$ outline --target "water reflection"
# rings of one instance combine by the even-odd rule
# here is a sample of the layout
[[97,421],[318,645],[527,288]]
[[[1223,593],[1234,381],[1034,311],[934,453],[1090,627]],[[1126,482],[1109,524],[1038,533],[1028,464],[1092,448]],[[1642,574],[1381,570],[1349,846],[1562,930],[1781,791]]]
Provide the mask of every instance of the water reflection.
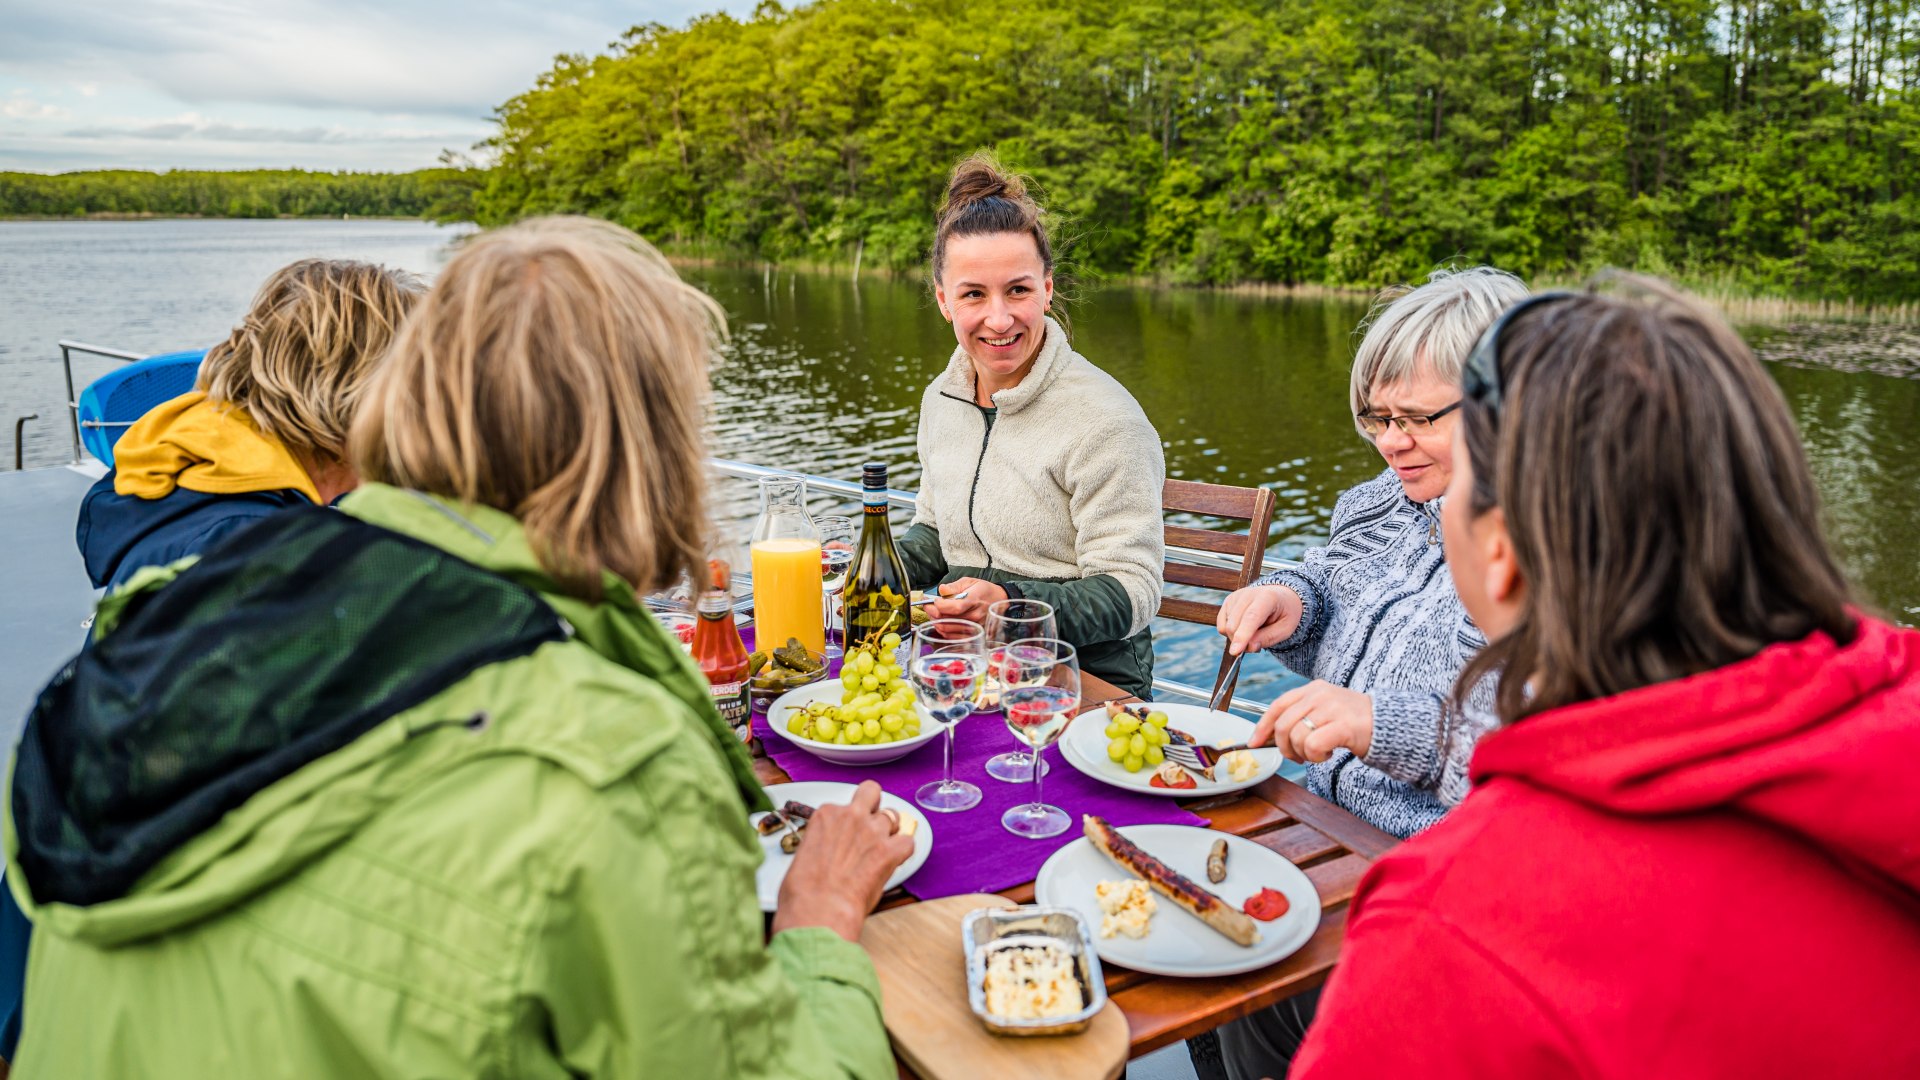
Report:
[[[1163,437],[1171,477],[1270,487],[1277,496],[1273,549],[1289,557],[1324,539],[1337,494],[1382,467],[1349,421],[1346,384],[1355,326],[1366,310],[1357,300],[1272,298],[1192,291],[1111,288],[1067,306],[1077,348],[1132,389]],[[314,255],[368,258],[430,274],[445,262],[451,232],[414,222],[161,221],[0,223],[0,422],[33,410],[44,418],[27,426],[29,464],[57,463],[68,447],[55,342],[63,335],[134,350],[163,351],[211,342],[231,326],[264,276],[292,259]],[[863,460],[886,459],[898,487],[918,484],[914,437],[920,392],[950,356],[954,342],[924,286],[910,281],[753,269],[696,268],[686,275],[715,295],[730,313],[734,338],[714,373],[715,452],[741,460],[856,480]],[[1819,369],[1818,341],[1769,330],[1766,351],[1785,362],[1770,366],[1800,424],[1823,496],[1834,541],[1865,598],[1910,623],[1920,617],[1920,380]],[[1161,673],[1201,684],[1211,679],[1218,639],[1206,630],[1165,626],[1159,639]],[[1249,662],[1241,680],[1248,697],[1268,697],[1284,680],[1276,663]],[[744,529],[754,513],[752,485],[731,482],[720,487],[723,511]],[[101,360],[76,371],[81,383],[113,366]]]

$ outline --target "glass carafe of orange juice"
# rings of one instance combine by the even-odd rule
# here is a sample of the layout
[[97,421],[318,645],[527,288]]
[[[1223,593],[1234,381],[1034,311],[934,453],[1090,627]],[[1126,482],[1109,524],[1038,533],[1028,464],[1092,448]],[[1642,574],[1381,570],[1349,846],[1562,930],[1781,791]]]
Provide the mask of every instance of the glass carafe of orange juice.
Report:
[[824,649],[821,547],[818,532],[805,506],[806,480],[793,474],[760,478],[761,511],[753,533],[751,549],[756,647],[766,651],[785,645],[789,638],[797,638],[807,649],[820,654]]

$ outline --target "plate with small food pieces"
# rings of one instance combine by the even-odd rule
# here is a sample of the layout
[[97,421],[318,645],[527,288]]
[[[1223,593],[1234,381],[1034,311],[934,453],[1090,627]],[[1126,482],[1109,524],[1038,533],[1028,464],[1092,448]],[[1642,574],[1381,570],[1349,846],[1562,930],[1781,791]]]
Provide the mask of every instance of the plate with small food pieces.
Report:
[[1322,904],[1308,876],[1283,856],[1251,840],[1207,829],[1177,825],[1141,825],[1116,828],[1091,814],[1082,819],[1084,837],[1060,849],[1043,865],[1035,882],[1036,903],[1078,911],[1094,929],[1095,950],[1103,961],[1147,973],[1178,977],[1208,977],[1238,974],[1280,962],[1306,944],[1319,925]]
[[[820,806],[850,804],[856,790],[855,784],[815,781],[770,785],[765,789],[775,808],[774,812],[751,814],[750,822],[761,843],[765,858],[756,873],[756,891],[763,912],[775,912],[780,888],[800,848],[804,846],[807,823]],[[887,879],[883,888],[891,891],[909,878],[927,861],[933,842],[929,821],[916,806],[883,790],[879,805],[898,814],[901,829],[911,834],[915,850]]]
[[1063,757],[1082,773],[1119,788],[1175,798],[1199,797],[1247,789],[1273,776],[1284,763],[1280,752],[1272,747],[1228,752],[1204,769],[1188,755],[1168,753],[1174,747],[1217,749],[1246,744],[1256,725],[1232,714],[1183,703],[1133,703],[1125,705],[1109,703],[1078,715],[1060,740]]

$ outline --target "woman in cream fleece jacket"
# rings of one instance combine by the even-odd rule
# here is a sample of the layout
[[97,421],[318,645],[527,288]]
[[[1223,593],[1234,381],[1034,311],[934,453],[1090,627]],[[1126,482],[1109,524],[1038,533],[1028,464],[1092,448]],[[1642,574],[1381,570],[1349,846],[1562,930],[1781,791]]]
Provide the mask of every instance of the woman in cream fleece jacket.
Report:
[[966,597],[935,601],[934,614],[982,621],[993,600],[1024,597],[1052,604],[1060,636],[1077,646],[1082,669],[1142,697],[1151,691],[1152,651],[1148,626],[1159,605],[1164,555],[1161,497],[1165,471],[1160,439],[1140,407],[1118,382],[1074,351],[1061,324],[1046,316],[1052,296],[1051,254],[1037,208],[1018,181],[984,159],[973,157],[956,168],[936,235],[933,264],[936,298],[955,330],[959,347],[923,396],[917,440],[922,470],[915,518],[899,547],[915,586],[944,585],[942,593]]

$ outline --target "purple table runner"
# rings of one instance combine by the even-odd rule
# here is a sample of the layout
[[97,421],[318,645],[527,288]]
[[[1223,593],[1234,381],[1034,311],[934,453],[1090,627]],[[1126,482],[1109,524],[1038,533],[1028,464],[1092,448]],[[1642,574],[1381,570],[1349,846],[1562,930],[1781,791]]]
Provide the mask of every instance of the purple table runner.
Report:
[[[970,810],[940,814],[920,808],[931,824],[934,842],[927,862],[903,886],[921,901],[973,892],[994,892],[1032,881],[1048,857],[1083,834],[1077,825],[1081,814],[1096,814],[1119,826],[1156,823],[1204,825],[1205,820],[1181,808],[1175,800],[1129,792],[1087,777],[1061,758],[1057,745],[1043,752],[1051,768],[1043,783],[1044,800],[1069,812],[1076,825],[1058,837],[1034,841],[1010,834],[1000,823],[1004,811],[1031,801],[1031,785],[1000,782],[984,773],[986,758],[1018,747],[999,711],[978,713],[961,722],[955,730],[955,776],[981,787],[984,799]],[[756,711],[752,727],[768,755],[795,781],[834,781],[854,784],[872,778],[886,791],[912,804],[918,787],[942,777],[944,735],[939,735],[895,762],[851,768],[822,761],[793,743]],[[742,628],[752,648],[751,628]]]

